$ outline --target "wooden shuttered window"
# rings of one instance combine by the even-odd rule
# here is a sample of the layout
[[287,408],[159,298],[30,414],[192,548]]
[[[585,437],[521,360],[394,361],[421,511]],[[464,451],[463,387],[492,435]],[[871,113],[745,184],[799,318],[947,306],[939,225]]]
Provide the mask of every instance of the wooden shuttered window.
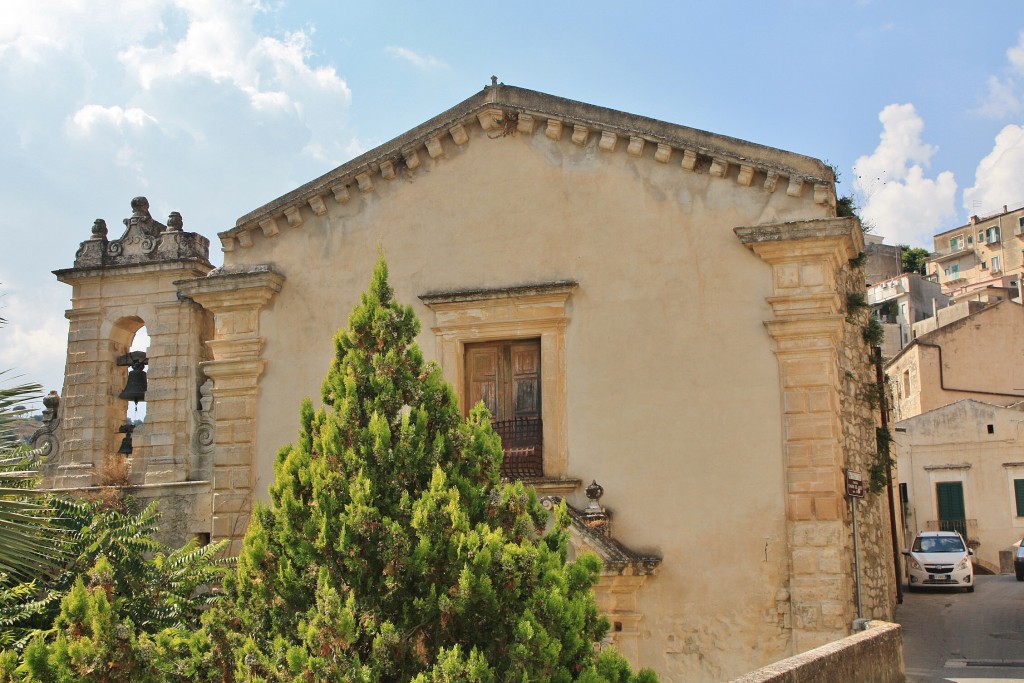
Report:
[[530,478],[543,476],[543,429],[542,416],[540,339],[468,344],[465,349],[465,394],[467,411],[482,400],[491,413],[493,429],[501,436],[505,459],[502,469],[503,475],[510,478]]

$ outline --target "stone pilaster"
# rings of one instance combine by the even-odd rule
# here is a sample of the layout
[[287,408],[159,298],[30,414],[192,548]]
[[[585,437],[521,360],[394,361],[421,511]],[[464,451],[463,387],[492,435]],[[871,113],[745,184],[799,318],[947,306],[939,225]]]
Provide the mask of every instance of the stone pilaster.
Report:
[[790,549],[790,590],[793,652],[801,652],[847,635],[855,613],[852,540],[844,496],[844,468],[847,463],[842,430],[840,351],[845,329],[845,290],[840,281],[840,269],[861,251],[863,239],[858,222],[851,217],[786,223],[735,229],[742,242],[772,267],[773,295],[767,298],[775,317],[765,323],[776,344],[783,408],[787,524]]
[[206,277],[177,283],[182,296],[192,299],[214,316],[214,337],[207,342],[212,359],[202,363],[202,371],[213,381],[214,451],[213,459],[212,536],[214,540],[227,539],[231,541],[230,554],[237,555],[251,514],[254,482],[255,433],[258,381],[266,362],[261,356],[264,339],[259,334],[260,311],[282,287],[284,277],[264,267],[242,272],[215,272]]
[[109,447],[110,435],[116,433],[117,425],[110,415],[109,362],[104,363],[106,342],[101,333],[103,317],[98,307],[86,310],[72,309],[66,312],[69,323],[69,336],[62,404],[63,419],[59,431],[59,453],[53,455],[47,484],[56,488],[72,488],[91,485],[94,472],[103,460],[96,461]]

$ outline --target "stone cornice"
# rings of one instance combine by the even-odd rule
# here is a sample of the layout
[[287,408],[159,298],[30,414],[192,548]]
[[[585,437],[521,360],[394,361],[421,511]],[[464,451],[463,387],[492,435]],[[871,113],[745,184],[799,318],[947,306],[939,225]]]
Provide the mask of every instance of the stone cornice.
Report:
[[852,217],[839,217],[807,220],[752,226],[736,227],[734,231],[744,245],[752,248],[759,247],[758,253],[770,253],[769,246],[773,243],[803,240],[841,239],[846,238],[851,240],[851,249],[854,253],[848,254],[847,259],[855,256],[865,247],[859,220]]
[[248,270],[238,271],[216,269],[204,277],[177,281],[179,295],[192,299],[206,308],[221,310],[231,308],[261,306],[268,302],[281,289],[285,279],[283,275],[270,270],[269,266],[261,265]]
[[440,304],[457,303],[510,298],[515,298],[519,299],[553,295],[563,295],[567,296],[578,287],[578,282],[569,280],[555,282],[513,286],[502,288],[478,289],[428,293],[417,297],[430,308]]
[[187,258],[135,263],[130,265],[78,267],[54,270],[52,272],[61,283],[70,284],[79,280],[102,277],[107,278],[124,278],[149,277],[158,272],[171,272],[175,271],[183,275],[190,273],[200,277],[204,276],[212,270],[213,266],[207,261],[197,258]]
[[841,340],[843,332],[845,316],[837,314],[826,314],[803,318],[781,319],[765,321],[765,325],[772,337],[778,342],[780,351],[806,350],[817,349],[830,349]]
[[413,129],[244,216],[229,230],[219,233],[224,251],[251,246],[256,233],[269,240],[281,234],[283,224],[298,229],[303,223],[303,214],[324,216],[328,202],[347,205],[356,195],[374,192],[378,184],[415,173],[425,159],[444,159],[446,147],[469,145],[474,133],[493,139],[515,136],[530,137],[540,131],[555,144],[594,145],[605,154],[624,154],[653,163],[669,164],[674,160],[682,172],[704,173],[716,178],[731,179],[739,185],[772,193],[780,187],[793,199],[807,198],[821,205],[835,206],[834,173],[820,160],[742,140],[502,84],[495,84]]

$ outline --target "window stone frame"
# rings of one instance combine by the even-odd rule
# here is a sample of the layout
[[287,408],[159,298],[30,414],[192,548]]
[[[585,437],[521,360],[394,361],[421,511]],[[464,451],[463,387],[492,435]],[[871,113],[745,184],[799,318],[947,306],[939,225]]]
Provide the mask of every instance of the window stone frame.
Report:
[[545,478],[566,479],[568,464],[566,329],[570,321],[570,297],[579,285],[574,281],[558,281],[547,283],[500,288],[428,293],[418,297],[434,314],[433,330],[436,339],[438,359],[445,379],[457,388],[460,411],[466,413],[462,388],[465,380],[465,345],[480,342],[539,338],[541,345],[541,384]]

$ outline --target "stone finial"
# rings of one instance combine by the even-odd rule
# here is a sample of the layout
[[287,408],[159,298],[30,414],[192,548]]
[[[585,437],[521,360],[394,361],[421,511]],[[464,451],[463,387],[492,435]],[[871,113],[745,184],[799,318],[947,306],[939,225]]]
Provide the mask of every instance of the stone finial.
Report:
[[491,86],[493,87],[497,86],[498,82],[498,78],[494,75],[492,75],[491,78]]
[[133,217],[145,218],[150,219],[151,215],[149,211],[149,203],[147,198],[143,196],[137,196],[131,200],[131,206],[133,213]]
[[42,419],[44,423],[48,423],[54,420],[57,415],[57,410],[61,399],[55,390],[51,390],[42,400],[45,409],[42,412]]
[[587,498],[591,501],[582,513],[590,527],[599,529],[605,533],[608,533],[608,513],[601,505],[599,501],[604,492],[603,488],[594,479],[591,484],[585,490]]
[[105,220],[99,218],[94,221],[91,231],[92,239],[101,239],[105,238],[108,232]]
[[166,232],[179,232],[183,231],[183,220],[181,215],[178,211],[173,211],[169,214]]

